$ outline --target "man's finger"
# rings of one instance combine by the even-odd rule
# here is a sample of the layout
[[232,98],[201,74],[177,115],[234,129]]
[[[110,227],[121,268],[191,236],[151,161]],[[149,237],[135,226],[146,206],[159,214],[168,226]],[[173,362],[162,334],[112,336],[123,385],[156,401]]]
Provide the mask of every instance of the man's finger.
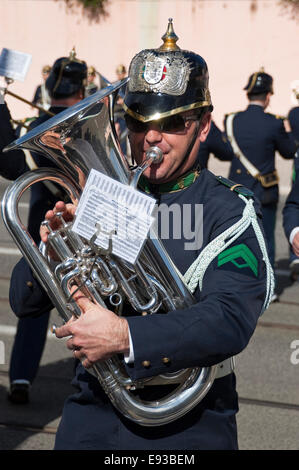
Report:
[[71,325],[72,321],[70,319],[70,321],[60,327],[56,327],[55,330],[55,334],[57,338],[62,338],[70,336],[72,336]]
[[74,296],[74,298],[82,313],[85,313],[88,309],[94,305],[92,301],[87,297],[83,294],[79,292],[77,292]]
[[92,365],[92,363],[87,359],[85,359],[82,363],[82,365],[85,367],[83,368],[89,369]]
[[70,292],[72,295],[73,293],[72,297],[80,308],[83,314],[88,308],[90,308],[93,304],[90,299],[86,296],[87,295],[80,290],[81,289],[77,290],[79,288],[75,285],[71,287]]

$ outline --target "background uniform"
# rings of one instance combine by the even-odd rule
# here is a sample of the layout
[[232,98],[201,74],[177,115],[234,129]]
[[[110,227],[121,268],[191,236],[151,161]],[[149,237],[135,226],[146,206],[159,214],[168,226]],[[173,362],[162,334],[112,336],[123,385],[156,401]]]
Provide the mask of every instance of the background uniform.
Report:
[[[21,380],[28,381],[31,385],[36,376],[46,340],[50,310],[44,311],[36,308],[27,317],[23,314],[18,322],[17,329],[10,360],[10,367],[9,371],[10,383]],[[58,194],[53,193],[43,182],[35,184],[31,187],[28,222],[27,226],[29,232],[37,245],[40,241],[39,231],[41,222],[44,218],[45,213],[55,205]],[[21,175],[30,170],[26,162],[23,150],[14,150],[7,153],[2,153],[1,158],[1,175],[8,179],[14,180]],[[10,114],[6,105],[2,105],[2,122],[6,134],[2,133],[1,144],[2,149],[7,145],[17,138],[10,124],[9,118]],[[18,270],[18,275],[21,281],[30,291],[32,281],[21,264]],[[35,154],[33,156],[36,167],[45,166],[53,166],[49,160],[42,156]],[[48,120],[51,117],[45,113],[30,123],[30,130]],[[24,388],[20,382],[19,387],[23,391],[20,393],[16,392],[18,402],[25,402],[29,399],[27,394],[23,394]],[[56,114],[66,108],[58,107],[51,107],[49,111]]]
[[[282,118],[269,113],[265,113],[262,106],[254,104],[250,104],[245,111],[237,112],[233,122],[233,130],[235,138],[239,147],[247,159],[259,170],[261,175],[266,175],[273,174],[275,167],[275,152],[278,151],[282,157],[289,159],[293,158],[296,151],[296,145],[285,130]],[[275,231],[276,213],[279,196],[279,191],[278,184],[265,188],[260,181],[252,176],[236,156],[233,157],[229,173],[229,178],[237,183],[242,184],[252,190],[261,203],[262,209],[264,229],[268,244],[270,260],[273,267],[275,260]]]
[[28,170],[28,167],[26,163],[24,152],[21,150],[16,150],[10,154],[2,152],[5,147],[14,140],[16,139],[16,134],[11,124],[11,120],[12,118],[6,103],[0,105],[0,175],[5,178],[9,180],[14,180]]
[[201,168],[207,168],[210,154],[212,154],[218,159],[222,161],[231,161],[234,155],[233,150],[224,132],[223,133],[212,120],[210,131],[205,141],[201,143],[200,148],[198,154],[199,163]]
[[[294,138],[296,142],[297,146],[299,146],[299,105],[290,110],[288,117],[289,122],[291,127],[291,131]],[[294,253],[290,245],[290,263],[291,277],[293,280],[297,280],[299,275],[299,259]],[[299,172],[298,164],[298,160],[294,160],[293,176],[293,180],[298,177],[298,170]]]
[[[32,302],[32,312],[27,315],[19,310],[20,316],[12,352],[10,364],[10,378],[11,386],[8,398],[15,403],[26,403],[29,399],[29,388],[36,376],[46,340],[50,310],[41,309]],[[87,67],[85,63],[76,59],[74,49],[68,57],[63,57],[55,61],[46,82],[47,88],[55,105],[50,107],[49,112],[55,115],[66,109],[67,105],[65,101],[70,98],[79,101],[83,96],[84,82],[87,78]],[[45,213],[54,206],[57,200],[63,200],[64,195],[55,184],[48,182],[39,182],[31,186],[30,193],[30,201],[28,223],[28,231],[37,245],[41,242],[39,231],[41,223],[44,219]],[[10,179],[15,179],[29,169],[26,163],[24,150],[13,150],[2,156],[3,170],[2,175]],[[17,138],[10,124],[8,108],[3,110],[4,128],[9,131],[5,134],[1,134],[1,143],[3,148]],[[15,282],[16,276],[20,277],[18,283],[25,284],[27,289],[32,289],[33,280],[28,279],[26,267],[21,262],[11,282]],[[33,163],[33,168],[46,167],[56,167],[51,160],[40,154],[32,153]],[[30,124],[30,130],[47,121],[51,115],[43,113]],[[82,89],[82,97],[76,97]],[[4,162],[8,164],[6,169]]]
[[299,145],[299,106],[296,106],[290,110],[288,117],[288,119],[290,123],[292,134],[294,138],[297,142]]
[[289,242],[292,230],[299,226],[299,157],[296,157],[294,161],[294,176],[291,190],[287,198],[283,211],[283,225],[286,236]]

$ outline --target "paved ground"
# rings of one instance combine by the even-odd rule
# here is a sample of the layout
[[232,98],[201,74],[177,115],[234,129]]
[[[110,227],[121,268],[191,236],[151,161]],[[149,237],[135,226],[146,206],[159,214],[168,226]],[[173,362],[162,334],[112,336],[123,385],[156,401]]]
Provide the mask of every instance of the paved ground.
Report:
[[[299,339],[299,300],[298,283],[292,284],[288,276],[288,247],[281,227],[281,216],[279,211],[276,235],[278,287],[281,295],[279,303],[272,304],[260,321],[255,333],[246,350],[237,357],[237,366],[238,388],[240,399],[240,411],[238,415],[240,448],[244,450],[299,450],[299,366],[291,363],[292,342]],[[53,448],[56,429],[60,419],[64,399],[72,390],[70,383],[72,375],[72,360],[63,343],[49,334],[46,344],[38,376],[32,388],[30,405],[22,406],[11,405],[7,400],[8,375],[10,356],[16,324],[16,319],[10,309],[7,297],[11,270],[19,256],[1,220],[0,225],[0,339],[5,347],[5,359],[0,367],[0,450],[24,449],[37,450],[47,450]],[[21,216],[26,220],[28,201],[25,197],[21,205]],[[225,174],[226,167],[217,166],[212,162],[212,169],[218,174]],[[0,189],[1,195],[7,184],[6,180],[0,179]],[[285,167],[284,182],[287,187],[289,163]],[[58,321],[54,310],[52,319]]]

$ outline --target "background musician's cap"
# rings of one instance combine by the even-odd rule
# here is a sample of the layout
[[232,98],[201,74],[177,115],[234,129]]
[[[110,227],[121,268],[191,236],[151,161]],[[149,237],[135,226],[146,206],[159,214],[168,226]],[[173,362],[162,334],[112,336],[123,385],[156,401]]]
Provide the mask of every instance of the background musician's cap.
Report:
[[87,66],[85,62],[77,59],[74,48],[68,57],[62,57],[56,60],[46,81],[46,86],[52,98],[62,98],[70,96],[77,92],[81,88],[86,87],[87,75]]
[[42,72],[44,74],[49,74],[51,70],[51,66],[49,65],[45,65],[44,67],[43,65]]
[[272,76],[264,72],[264,68],[262,67],[259,71],[254,73],[250,76],[247,84],[244,89],[245,90],[247,91],[247,95],[270,93],[272,94],[274,93],[273,88],[273,80]]

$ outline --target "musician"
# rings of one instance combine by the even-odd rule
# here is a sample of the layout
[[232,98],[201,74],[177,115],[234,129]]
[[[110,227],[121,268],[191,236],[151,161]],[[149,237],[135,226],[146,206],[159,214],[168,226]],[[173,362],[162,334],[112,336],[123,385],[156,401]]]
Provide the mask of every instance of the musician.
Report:
[[[50,108],[51,104],[51,99],[48,92],[46,85],[46,81],[49,75],[51,70],[51,66],[47,65],[42,68],[42,77],[43,81],[42,84],[38,85],[34,94],[33,100],[33,104],[39,105],[44,109],[48,110]],[[42,111],[39,111],[39,115],[41,115]]]
[[234,155],[233,150],[227,137],[224,132],[220,130],[213,120],[211,122],[211,128],[207,137],[205,141],[200,146],[198,156],[199,161],[201,168],[207,168],[210,155],[211,153],[218,159],[222,161],[231,161]]
[[286,236],[289,242],[293,253],[297,260],[299,256],[299,157],[297,153],[294,162],[294,176],[291,189],[286,201],[283,211],[283,225]]
[[[124,64],[119,64],[116,69],[115,74],[116,72],[117,81],[122,80],[127,77],[127,70]],[[118,99],[118,104],[123,103],[123,99],[125,94],[126,86],[127,85],[123,85],[123,87],[119,90]]]
[[[262,70],[251,75],[245,88],[249,104],[246,110],[230,114],[225,116],[225,129],[234,150],[235,155],[232,161],[229,174],[229,178],[247,187],[252,190],[261,203],[265,235],[267,240],[270,258],[273,268],[275,260],[275,234],[276,214],[279,195],[278,181],[279,177],[275,168],[275,152],[279,152],[283,158],[292,159],[296,151],[296,144],[290,134],[286,132],[284,125],[284,117],[264,112],[270,103],[273,92],[273,78]],[[276,292],[272,301],[279,300]]]
[[[292,214],[292,209],[293,205],[289,202],[299,190],[294,188],[298,187],[298,181],[297,183],[299,167],[298,158],[298,150],[294,160],[293,171],[292,186],[291,193],[285,207],[285,212],[287,215],[284,217],[286,221],[290,218],[288,217],[289,210]],[[299,106],[295,106],[289,111],[288,118],[292,134],[298,146],[299,144]],[[290,262],[289,266],[290,272],[290,276],[293,281],[297,280],[299,276],[299,258],[294,252],[292,245],[293,240],[294,236],[292,235],[290,239]],[[299,92],[296,88],[293,90],[297,100],[299,100]],[[298,222],[292,221],[297,224]]]
[[98,90],[98,87],[95,82],[96,76],[96,70],[94,66],[89,66],[88,69],[87,81],[87,85],[85,89],[85,95],[88,96],[94,93]]
[[7,104],[4,99],[4,93],[0,88],[0,97],[3,96],[3,102],[0,106],[0,175],[6,179],[13,180],[25,172],[28,168],[26,164],[24,152],[21,150],[16,150],[9,159],[6,155],[1,152],[6,146],[9,143],[16,139],[16,134],[14,129],[11,123],[12,118],[9,110]]
[[[299,105],[295,106],[289,111],[288,118],[293,136],[297,143],[299,144]],[[295,96],[299,103],[299,88],[293,90],[295,94]]]
[[[194,286],[195,305],[187,308],[164,313],[160,310],[150,315],[137,315],[127,302],[124,307],[124,316],[120,317],[111,311],[91,302],[79,291],[73,294],[84,315],[56,329],[56,337],[69,337],[67,343],[78,363],[73,383],[78,391],[66,400],[55,444],[55,449],[145,449],[238,449],[236,417],[238,401],[232,357],[245,348],[255,329],[259,316],[268,303],[267,277],[272,272],[263,241],[259,209],[252,192],[227,180],[215,176],[206,169],[200,171],[197,158],[199,147],[205,140],[210,129],[212,104],[208,87],[208,72],[206,62],[198,54],[179,49],[171,20],[161,48],[141,51],[132,59],[129,71],[129,80],[124,102],[132,154],[138,165],[145,159],[145,151],[156,145],[163,154],[163,160],[155,166],[147,168],[140,182],[140,190],[150,193],[160,207],[175,204],[182,209],[187,206],[194,210],[196,204],[203,204],[203,220],[198,220],[192,210],[191,226],[203,234],[201,243],[189,246],[190,240],[183,230],[179,239],[174,236],[174,226],[170,224],[170,235],[161,241],[183,275],[208,245],[209,263],[199,290],[197,277]],[[125,355],[127,373],[134,380],[196,366],[209,366],[223,362],[224,367],[217,366],[217,377],[206,396],[188,413],[173,422],[153,427],[146,427],[129,420],[113,407],[95,377],[86,370],[95,360],[104,360],[116,354]],[[157,400],[169,392],[172,387],[167,382],[163,385],[149,386],[137,390],[136,394],[145,400]],[[60,201],[46,216],[53,229],[60,223],[54,214],[61,209],[66,220],[71,220],[77,207]],[[215,247],[227,229],[237,236],[229,245],[224,244],[218,254]],[[247,217],[245,207],[256,224],[238,232],[235,224]],[[183,228],[185,220],[183,216],[174,221],[174,225]],[[48,231],[46,227],[41,227],[41,238],[46,243]],[[18,299],[26,305],[20,291]],[[43,292],[39,291],[40,297],[43,302]]]
[[[124,118],[124,108],[123,110],[124,97],[126,89],[126,83],[118,90],[118,94],[116,102],[114,106],[114,118],[115,120],[117,133],[119,138],[122,151],[125,155],[128,155],[130,151],[129,146],[127,140],[127,130]],[[115,72],[117,79],[116,81],[122,80],[127,77],[127,70],[124,64],[119,64],[116,68]]]
[[[31,276],[27,272],[27,266],[23,261],[17,265],[13,279],[19,278],[17,282],[22,284],[26,294],[30,299],[30,317],[23,311],[20,303],[18,312],[20,317],[18,324],[10,362],[10,388],[8,397],[11,402],[24,404],[29,401],[30,388],[36,376],[46,340],[50,310],[48,302],[42,306],[34,299]],[[87,65],[76,57],[73,50],[69,57],[62,57],[56,60],[46,81],[46,85],[51,98],[50,112],[55,115],[78,102],[84,97],[87,74]],[[39,231],[40,224],[47,209],[53,207],[56,201],[63,197],[57,186],[49,182],[32,185],[31,191],[28,224],[28,230],[37,244],[40,240]],[[45,166],[55,166],[50,160],[39,154],[32,154],[26,153],[26,160],[23,150],[15,150],[9,153],[2,154],[1,159],[4,169],[2,176],[14,179],[27,170]],[[5,107],[2,114],[6,118],[3,122],[9,132],[1,143],[1,149],[15,139],[9,120],[9,109]],[[30,128],[32,129],[45,122],[49,119],[50,115],[44,113],[32,122]],[[9,166],[14,161],[15,167]],[[14,284],[10,287],[14,290]]]

